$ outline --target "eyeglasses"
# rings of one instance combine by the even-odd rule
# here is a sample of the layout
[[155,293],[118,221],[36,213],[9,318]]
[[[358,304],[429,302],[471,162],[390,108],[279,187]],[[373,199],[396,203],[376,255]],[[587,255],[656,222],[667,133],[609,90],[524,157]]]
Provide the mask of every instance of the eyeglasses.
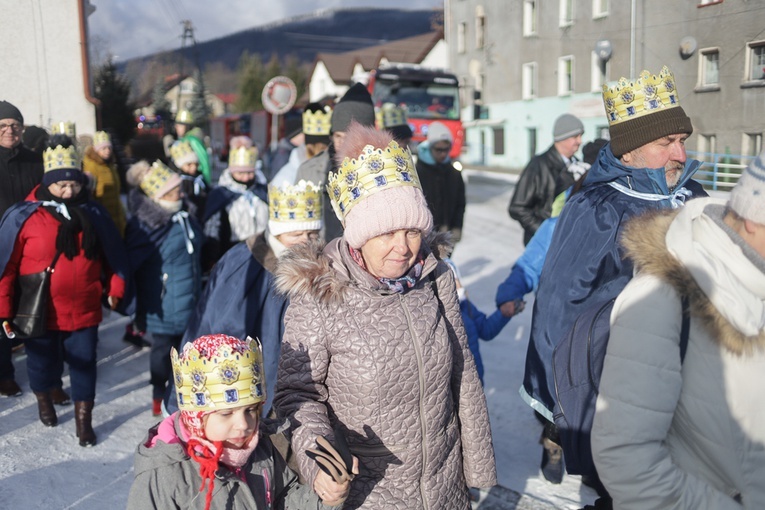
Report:
[[8,124],[4,123],[0,123],[0,132],[4,132],[8,130],[10,130],[13,132],[21,132],[23,128],[23,126],[19,123],[12,123]]

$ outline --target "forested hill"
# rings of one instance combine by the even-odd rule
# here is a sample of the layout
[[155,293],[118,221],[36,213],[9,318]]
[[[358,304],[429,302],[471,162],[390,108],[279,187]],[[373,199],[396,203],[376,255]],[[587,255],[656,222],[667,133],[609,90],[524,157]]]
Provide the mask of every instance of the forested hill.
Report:
[[[234,70],[243,52],[261,55],[265,62],[275,54],[281,59],[292,54],[304,63],[312,62],[318,52],[340,53],[429,32],[441,23],[442,11],[433,9],[419,10],[358,8],[322,11],[250,29],[212,40],[197,43],[195,48],[188,46],[182,51],[188,62],[196,62],[194,51],[198,52],[199,64],[203,69],[207,63],[221,63]],[[127,65],[134,68],[161,55],[148,55],[119,63],[118,67],[124,70]],[[166,52],[161,57],[171,57],[182,50]]]

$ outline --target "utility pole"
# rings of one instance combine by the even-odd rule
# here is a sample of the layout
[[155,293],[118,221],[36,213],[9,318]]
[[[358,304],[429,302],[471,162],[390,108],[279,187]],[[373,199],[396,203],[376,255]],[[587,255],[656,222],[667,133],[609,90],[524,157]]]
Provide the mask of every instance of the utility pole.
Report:
[[[199,56],[194,35],[194,29],[191,20],[182,20],[181,23],[183,27],[182,41],[180,54],[179,71],[179,79],[183,77],[184,67],[184,50],[187,44],[188,39],[193,47],[194,59],[198,74],[199,87],[203,92],[204,89],[202,73],[199,61]],[[179,91],[177,96],[176,113],[181,110],[181,97],[180,82],[179,85]]]

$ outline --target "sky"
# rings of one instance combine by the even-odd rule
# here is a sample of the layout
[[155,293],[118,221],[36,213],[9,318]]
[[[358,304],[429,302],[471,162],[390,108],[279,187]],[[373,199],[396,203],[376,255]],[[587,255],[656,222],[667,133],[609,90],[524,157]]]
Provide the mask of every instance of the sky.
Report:
[[89,0],[96,10],[88,19],[92,49],[104,57],[109,52],[117,62],[152,53],[180,48],[183,31],[181,20],[191,20],[196,41],[201,42],[262,25],[321,10],[356,7],[378,7],[416,9],[443,8],[443,0],[347,0],[107,0]]

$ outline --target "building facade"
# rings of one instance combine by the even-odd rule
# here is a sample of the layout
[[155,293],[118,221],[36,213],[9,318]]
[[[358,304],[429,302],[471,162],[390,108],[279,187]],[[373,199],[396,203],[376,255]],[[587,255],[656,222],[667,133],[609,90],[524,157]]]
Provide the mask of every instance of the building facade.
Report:
[[675,75],[681,104],[693,121],[694,131],[687,148],[703,153],[717,153],[746,158],[762,151],[765,118],[765,1],[761,0],[641,0],[446,0],[446,34],[452,71],[459,76],[462,86],[466,135],[468,145],[463,159],[469,163],[522,169],[530,157],[552,144],[552,125],[560,113],[576,114],[585,124],[584,142],[607,134],[607,123],[601,97],[602,85],[626,77],[636,78],[643,69],[656,73],[666,64]]

